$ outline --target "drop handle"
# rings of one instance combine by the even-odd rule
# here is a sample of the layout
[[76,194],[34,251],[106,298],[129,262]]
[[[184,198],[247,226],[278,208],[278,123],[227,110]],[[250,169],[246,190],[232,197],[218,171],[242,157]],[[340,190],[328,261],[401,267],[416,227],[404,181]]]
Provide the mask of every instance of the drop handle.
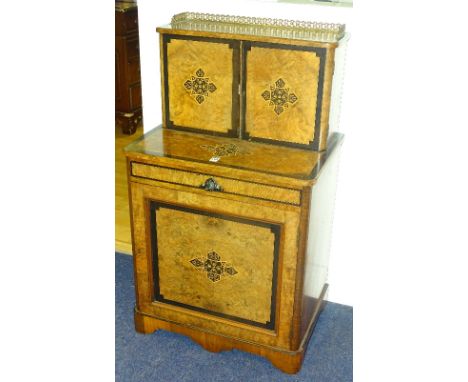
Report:
[[207,191],[215,191],[219,192],[223,190],[222,189],[221,186],[217,183],[215,179],[211,178],[208,178],[203,184],[199,186],[201,188]]

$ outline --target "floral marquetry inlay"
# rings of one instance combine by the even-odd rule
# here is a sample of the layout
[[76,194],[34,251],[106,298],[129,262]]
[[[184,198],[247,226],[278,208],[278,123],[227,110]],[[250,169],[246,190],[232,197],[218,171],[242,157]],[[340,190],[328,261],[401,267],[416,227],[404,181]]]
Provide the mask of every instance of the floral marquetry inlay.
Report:
[[210,78],[206,77],[204,72],[201,68],[196,71],[195,76],[193,76],[184,83],[185,88],[195,99],[199,104],[203,103],[208,95],[215,92],[217,89],[214,83],[210,82]]
[[232,265],[226,262],[221,260],[220,256],[214,251],[208,253],[206,258],[195,258],[190,261],[194,267],[202,271],[206,272],[208,279],[214,282],[220,281],[221,277],[227,276],[233,276],[238,273]]
[[294,104],[298,99],[296,95],[292,92],[289,92],[289,88],[285,88],[285,84],[284,80],[280,78],[276,81],[274,86],[270,84],[270,90],[265,90],[261,95],[265,101],[269,102],[269,106],[274,106],[274,112],[279,115],[287,108],[289,104]]

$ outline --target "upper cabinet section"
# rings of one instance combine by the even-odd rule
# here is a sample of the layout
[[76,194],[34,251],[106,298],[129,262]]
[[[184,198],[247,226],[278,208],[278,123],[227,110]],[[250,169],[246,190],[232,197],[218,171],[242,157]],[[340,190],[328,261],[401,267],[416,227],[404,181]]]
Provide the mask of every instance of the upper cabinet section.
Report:
[[159,28],[161,48],[164,128],[184,130],[256,141],[272,144],[321,151],[326,150],[328,137],[337,126],[330,126],[330,112],[332,99],[340,100],[336,93],[332,97],[333,79],[335,68],[335,52],[341,48],[344,35],[343,25],[189,13],[175,15],[170,26]]

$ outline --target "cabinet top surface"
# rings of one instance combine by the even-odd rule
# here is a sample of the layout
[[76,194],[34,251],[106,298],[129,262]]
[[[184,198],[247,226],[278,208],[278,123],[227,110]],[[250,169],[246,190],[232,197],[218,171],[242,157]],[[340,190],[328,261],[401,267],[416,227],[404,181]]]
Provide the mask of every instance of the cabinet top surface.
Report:
[[288,20],[238,16],[220,15],[189,12],[174,15],[169,25],[158,28],[158,32],[167,33],[173,32],[182,33],[187,32],[224,34],[233,37],[243,38],[240,36],[258,36],[276,38],[317,42],[336,43],[345,36],[345,25],[341,24],[321,23],[317,22]]
[[[319,152],[246,141],[235,138],[228,138],[183,132],[157,127],[135,141],[125,148],[127,156],[133,158],[143,155],[155,158],[169,158],[211,165],[244,170],[304,180],[310,180],[315,178],[319,167],[323,162],[327,154]],[[341,141],[342,135],[336,134],[335,141]],[[331,146],[328,153],[333,150]]]

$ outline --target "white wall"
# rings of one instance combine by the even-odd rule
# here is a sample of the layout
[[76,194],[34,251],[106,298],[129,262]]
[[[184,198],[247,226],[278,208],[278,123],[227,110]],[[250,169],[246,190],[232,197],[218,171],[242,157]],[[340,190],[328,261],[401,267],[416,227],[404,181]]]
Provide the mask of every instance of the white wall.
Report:
[[[158,36],[155,30],[157,26],[168,24],[174,14],[188,11],[276,18],[341,23],[345,23],[348,31],[352,36],[353,24],[353,8],[333,7],[305,4],[290,4],[264,0],[226,0],[220,1],[200,0],[196,2],[185,0],[174,0],[165,2],[150,0],[139,0],[140,49],[141,59],[142,89],[144,128],[146,132],[162,122],[159,56],[159,43]],[[353,306],[353,277],[350,271],[353,259],[352,253],[347,250],[345,243],[342,239],[349,228],[346,222],[342,222],[347,212],[347,201],[341,201],[341,196],[347,193],[346,187],[352,184],[349,169],[343,165],[339,176],[334,229],[333,233],[329,273],[329,279],[330,286],[328,300]],[[351,110],[350,99],[353,92],[353,86],[350,76],[345,76],[344,90],[342,100],[341,120],[340,131],[347,134]],[[353,43],[352,38],[348,44],[347,62],[352,61],[352,47]],[[347,153],[345,140],[344,152],[341,158],[342,162],[346,162]],[[348,134],[353,134],[351,129]]]
[[[300,18],[320,18],[317,13],[354,12],[341,125],[347,136],[341,161],[330,273],[333,300],[353,304],[354,353],[353,372],[356,382],[468,381],[466,346],[468,342],[468,234],[468,148],[466,21],[466,2],[358,0],[353,10],[289,5],[281,9],[301,10]],[[55,12],[44,12],[44,2],[9,1],[1,26],[3,50],[11,54],[2,61],[1,82],[3,94],[2,145],[0,152],[2,167],[0,286],[1,300],[8,313],[2,315],[2,344],[9,356],[0,369],[0,381],[29,380],[111,381],[114,377],[114,229],[114,111],[114,17],[108,2],[93,2],[92,8],[51,0],[46,5]],[[179,11],[205,5],[204,10],[219,11],[219,1],[193,2],[193,6],[174,1],[166,4],[160,0],[139,0],[143,11],[145,91],[158,84],[155,25],[168,20],[174,3]],[[254,2],[238,2],[240,8],[231,7],[232,13],[254,13]],[[159,89],[144,95],[157,110]],[[262,4],[265,14],[272,14],[280,5]],[[153,114],[147,122],[157,124],[161,118]]]

